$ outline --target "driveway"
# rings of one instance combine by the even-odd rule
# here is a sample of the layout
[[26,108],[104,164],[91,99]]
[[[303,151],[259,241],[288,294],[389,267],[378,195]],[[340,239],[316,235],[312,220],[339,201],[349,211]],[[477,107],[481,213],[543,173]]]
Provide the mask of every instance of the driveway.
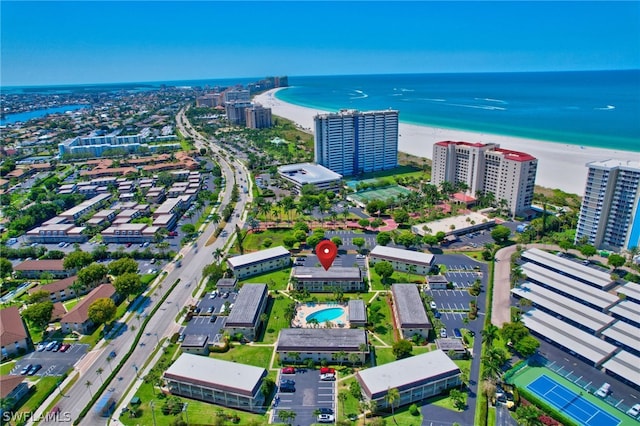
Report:
[[277,383],[284,379],[295,380],[295,392],[277,392],[275,402],[274,400],[273,423],[282,423],[278,416],[278,410],[293,410],[296,414],[294,425],[308,425],[315,424],[317,419],[313,412],[319,408],[329,408],[335,411],[336,391],[336,381],[321,381],[319,375],[319,370],[301,369],[296,369],[295,375],[279,373]]

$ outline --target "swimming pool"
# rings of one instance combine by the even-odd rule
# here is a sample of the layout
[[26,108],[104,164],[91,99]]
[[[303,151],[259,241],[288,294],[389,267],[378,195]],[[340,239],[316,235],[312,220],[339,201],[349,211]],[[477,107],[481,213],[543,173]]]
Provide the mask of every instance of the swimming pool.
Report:
[[317,311],[307,315],[305,319],[307,323],[311,320],[316,319],[320,323],[333,320],[339,317],[344,314],[344,309],[339,307],[332,308],[328,308]]

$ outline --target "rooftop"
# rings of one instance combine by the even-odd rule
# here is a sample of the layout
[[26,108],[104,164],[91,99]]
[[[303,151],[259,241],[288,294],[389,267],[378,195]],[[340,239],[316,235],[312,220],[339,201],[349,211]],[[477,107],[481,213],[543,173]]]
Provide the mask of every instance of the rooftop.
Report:
[[413,284],[399,284],[397,283],[392,285],[392,292],[394,300],[394,305],[399,318],[400,327],[405,328],[414,328],[431,327],[427,314],[418,290],[417,286]]
[[279,352],[310,352],[317,351],[336,352],[341,350],[353,352],[360,352],[360,345],[367,344],[366,330],[358,329],[324,328],[285,328],[280,331],[276,349]]
[[83,323],[88,320],[88,310],[91,304],[98,299],[103,298],[111,298],[115,292],[115,288],[110,284],[102,284],[93,290],[83,299],[77,304],[63,317],[61,322],[66,323]]
[[0,310],[0,345],[3,347],[8,346],[29,336],[28,335],[18,309],[16,306],[11,306],[4,309]]
[[234,257],[229,258],[227,261],[231,266],[232,268],[236,268],[272,259],[277,257],[284,256],[290,256],[290,252],[282,246],[278,246],[272,248]]
[[263,368],[196,355],[184,353],[163,373],[165,378],[186,382],[210,388],[218,389],[247,396],[252,396],[258,391],[262,378],[267,375],[267,371]]
[[640,378],[638,374],[638,365],[640,365],[640,357],[623,350],[618,353],[609,359],[607,362],[603,363],[603,367],[612,372],[632,382],[637,386],[640,385]]
[[294,267],[292,275],[300,280],[338,280],[342,281],[351,280],[362,280],[362,271],[357,267],[332,267],[326,270],[322,267]]
[[434,260],[434,255],[421,252],[401,249],[377,245],[370,253],[370,257],[377,257],[383,259],[397,260],[403,262],[413,263],[426,266],[430,266]]
[[16,271],[61,271],[65,270],[63,263],[63,259],[46,259],[44,260],[27,260],[17,265],[12,268]]
[[373,398],[377,398],[383,395],[391,388],[396,388],[401,392],[406,389],[444,377],[449,377],[461,374],[457,365],[441,350],[437,349],[430,352],[410,357],[379,366],[359,371],[356,376],[366,393]]
[[278,167],[278,172],[283,175],[301,185],[308,184],[321,183],[338,180],[343,176],[335,172],[320,165],[311,163],[297,163]]
[[367,316],[365,304],[363,300],[359,299],[351,299],[348,303],[348,320],[351,322],[367,322]]
[[267,296],[268,293],[266,284],[244,284],[238,293],[234,306],[229,315],[226,324],[227,327],[235,327],[244,326],[251,327],[258,321],[259,309],[263,301]]

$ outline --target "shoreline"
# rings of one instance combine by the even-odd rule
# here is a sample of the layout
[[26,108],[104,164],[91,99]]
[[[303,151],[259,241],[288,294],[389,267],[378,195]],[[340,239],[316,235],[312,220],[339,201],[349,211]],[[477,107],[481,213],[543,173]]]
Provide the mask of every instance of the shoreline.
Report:
[[[398,150],[415,156],[431,159],[433,150],[433,144],[440,141],[463,141],[473,143],[498,143],[501,148],[528,153],[538,159],[538,168],[536,178],[536,185],[559,190],[583,196],[588,169],[585,164],[589,162],[611,159],[623,160],[633,158],[639,154],[628,151],[578,146],[565,143],[539,140],[520,137],[411,124],[399,122],[399,131]],[[278,99],[274,94],[282,88],[267,91],[254,97],[254,101],[272,109],[273,114],[292,120],[304,130],[312,133],[314,115],[330,112],[291,104]]]

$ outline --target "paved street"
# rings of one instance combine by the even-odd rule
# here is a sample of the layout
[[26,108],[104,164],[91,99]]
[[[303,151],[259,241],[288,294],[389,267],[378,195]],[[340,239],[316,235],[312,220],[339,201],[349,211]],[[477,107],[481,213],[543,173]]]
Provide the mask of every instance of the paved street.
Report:
[[[218,248],[223,248],[228,238],[219,238],[209,246],[205,245],[216,229],[210,225],[198,239],[196,249],[192,244],[181,249],[183,267],[178,267],[173,262],[164,269],[168,274],[160,287],[150,296],[151,302],[145,308],[141,315],[147,315],[177,279],[181,281],[168,297],[144,329],[140,342],[120,371],[116,379],[108,386],[117,398],[122,398],[130,384],[139,379],[135,375],[142,367],[153,351],[158,341],[164,337],[168,337],[180,329],[175,320],[182,307],[188,302],[193,302],[191,294],[195,284],[201,280],[201,270],[213,260],[212,253]],[[77,419],[81,411],[89,402],[92,394],[91,390],[96,389],[101,381],[96,371],[100,369],[110,373],[112,368],[116,367],[120,360],[131,347],[139,330],[131,330],[131,324],[139,325],[133,316],[130,324],[126,325],[124,331],[107,343],[98,346],[83,359],[76,367],[81,377],[58,404],[61,411],[70,413],[73,419]],[[234,180],[248,182],[247,171],[241,164],[235,163],[232,167],[221,155],[220,164],[227,183],[222,196],[221,210],[229,203]],[[86,425],[105,424],[107,419],[101,418],[91,410],[81,423]],[[230,236],[234,233],[236,223],[242,225],[241,218],[234,215],[224,228]],[[236,211],[242,212],[250,197],[250,190],[248,194],[241,193]],[[190,135],[185,129],[181,127],[184,113],[178,115],[179,128],[183,134]],[[206,142],[198,137],[193,137],[198,149]],[[118,354],[114,360],[107,361],[110,351],[114,351]],[[215,153],[220,149],[211,146]],[[48,421],[40,424],[54,424]],[[41,411],[48,405],[43,404]]]

